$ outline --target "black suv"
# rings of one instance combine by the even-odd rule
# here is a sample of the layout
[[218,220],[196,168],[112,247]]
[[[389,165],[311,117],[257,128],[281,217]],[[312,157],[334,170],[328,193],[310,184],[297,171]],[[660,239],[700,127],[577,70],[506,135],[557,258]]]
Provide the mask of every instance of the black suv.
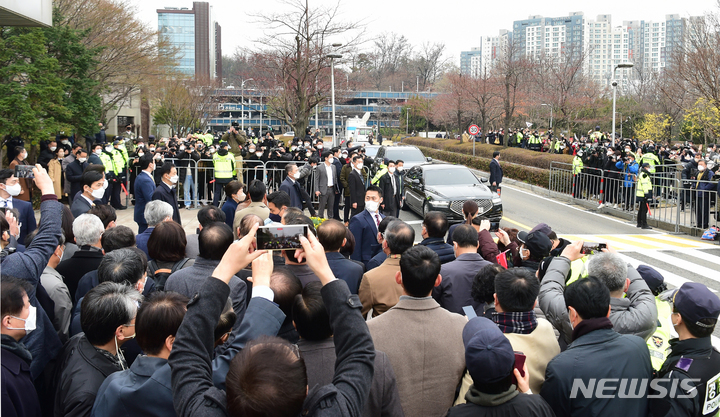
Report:
[[381,146],[378,150],[371,170],[372,176],[380,169],[378,165],[382,164],[385,158],[392,161],[403,160],[404,164],[403,168],[405,172],[417,165],[432,161],[432,158],[426,157],[423,154],[416,146],[402,145],[398,146]]
[[503,216],[502,201],[499,195],[493,192],[485,185],[486,179],[479,179],[466,166],[441,163],[415,165],[405,174],[403,183],[404,209],[411,210],[424,217],[428,211],[440,211],[445,213],[451,223],[456,223],[464,220],[462,209],[465,200],[475,200],[479,208],[478,215],[488,218],[492,222],[499,222]]

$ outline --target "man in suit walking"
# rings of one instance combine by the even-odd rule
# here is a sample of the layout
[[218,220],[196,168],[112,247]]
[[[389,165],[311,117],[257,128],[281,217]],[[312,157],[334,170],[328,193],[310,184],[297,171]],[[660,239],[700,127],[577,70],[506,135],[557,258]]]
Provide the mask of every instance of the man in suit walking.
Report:
[[151,201],[156,188],[154,178],[152,173],[155,167],[153,156],[149,154],[144,154],[139,160],[139,164],[141,171],[135,180],[134,189],[135,206],[134,211],[134,220],[138,225],[138,234],[140,234],[149,227],[144,215],[146,204]]
[[[403,410],[406,416],[438,416],[445,415],[455,399],[455,390],[465,370],[465,350],[461,333],[467,321],[465,317],[445,310],[431,297],[432,289],[441,283],[439,256],[425,246],[415,246],[405,251],[400,259],[400,271],[395,276],[395,280],[402,288],[402,295],[396,305],[381,316],[367,322],[376,349],[386,353],[395,372]],[[423,372],[418,374],[418,364],[422,364]]]
[[379,211],[379,207],[383,200],[383,194],[381,189],[377,186],[371,185],[365,193],[364,209],[350,220],[349,228],[355,239],[356,243],[354,251],[350,258],[363,263],[367,268],[367,264],[381,249],[380,245],[377,240],[377,236],[379,224],[384,217]]
[[300,186],[297,181],[300,177],[300,173],[296,164],[290,163],[285,166],[286,177],[280,187],[280,191],[287,193],[291,201],[290,207],[295,207],[301,210],[303,209],[303,201]]
[[71,207],[71,211],[74,217],[76,218],[83,214],[87,213],[92,207],[98,204],[103,204],[102,199],[106,189],[107,180],[105,179],[102,171],[92,170],[92,169],[82,173],[82,185],[83,189],[82,193],[78,194]]
[[166,161],[159,169],[159,173],[161,176],[161,182],[152,195],[152,200],[157,200],[166,202],[172,206],[173,210],[172,220],[182,225],[178,207],[176,185],[179,178],[176,167],[170,162]]
[[32,207],[32,203],[15,198],[22,193],[22,187],[18,179],[14,175],[14,169],[4,169],[0,171],[0,208],[12,209],[16,209],[19,214],[18,222],[21,222],[20,234],[17,240],[23,245],[26,236],[34,231],[37,227],[34,212]]
[[348,177],[348,181],[350,192],[351,218],[362,212],[363,212],[365,203],[365,182],[362,175],[363,161],[363,157],[357,154],[352,161],[352,170]]
[[327,218],[332,218],[335,198],[336,194],[339,194],[339,190],[337,172],[333,163],[334,158],[332,153],[328,152],[324,154],[323,163],[316,168],[316,174],[314,177],[314,184],[315,194],[319,197],[318,216],[321,218],[325,217],[325,209],[327,206]]
[[500,153],[499,151],[493,151],[493,157],[490,163],[490,177],[489,182],[491,186],[491,191],[498,192],[503,178],[503,172],[501,167],[499,163]]
[[76,158],[66,166],[65,170],[66,180],[69,184],[69,201],[71,206],[77,194],[83,191],[82,176],[85,169],[88,165],[87,160],[87,151],[83,149],[77,149]]
[[399,177],[395,175],[396,172],[395,161],[388,161],[388,172],[380,178],[379,185],[383,191],[384,198],[383,199],[384,207],[382,211],[386,216],[398,217],[399,215],[400,202],[401,198]]

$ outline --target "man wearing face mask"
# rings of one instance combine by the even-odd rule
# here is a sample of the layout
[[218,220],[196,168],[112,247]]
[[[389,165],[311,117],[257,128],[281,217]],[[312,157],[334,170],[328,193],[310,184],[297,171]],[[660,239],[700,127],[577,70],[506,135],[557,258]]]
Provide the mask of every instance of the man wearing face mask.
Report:
[[185,209],[191,209],[196,207],[195,205],[198,199],[197,190],[193,176],[196,171],[197,162],[200,160],[200,155],[194,148],[194,144],[191,140],[180,146],[177,157],[178,159],[179,180],[183,187]]
[[385,216],[378,211],[383,201],[383,191],[379,187],[371,185],[365,193],[363,211],[352,218],[348,227],[355,238],[356,243],[354,251],[351,256],[351,259],[362,262],[367,267],[368,262],[382,249],[377,239],[379,224]]
[[19,341],[36,328],[37,309],[30,304],[28,293],[33,290],[28,282],[11,276],[3,276],[0,286],[2,299],[1,304],[2,324],[0,328],[2,343],[2,398],[1,413],[5,415],[26,416],[41,416],[40,402],[37,395],[30,372],[30,364],[32,360],[32,356],[28,349]]
[[127,341],[135,337],[135,318],[138,306],[142,299],[141,293],[135,288],[129,285],[106,281],[89,291],[83,299],[81,310],[81,324],[83,332],[71,338],[64,348],[58,364],[60,370],[54,408],[56,416],[85,416],[90,415],[97,393],[104,380],[112,373],[124,370],[128,367],[120,348]]
[[71,207],[71,211],[74,217],[76,218],[82,214],[87,213],[91,208],[97,204],[103,204],[101,201],[106,191],[107,180],[105,180],[102,173],[96,170],[89,169],[81,175],[81,182],[83,189],[82,193],[77,195]]
[[707,162],[703,159],[696,159],[697,163],[697,167],[696,182],[695,180],[691,187],[697,190],[696,211],[696,217],[697,227],[703,229],[703,230],[708,229],[710,217],[710,203],[713,197],[712,194],[717,185],[708,181],[712,181],[714,175],[713,171],[707,169]]
[[115,162],[119,161],[115,156],[115,150],[112,144],[106,144],[99,156],[105,169],[105,175],[107,186],[102,200],[104,204],[110,203],[115,209],[127,208],[121,205],[120,198],[121,187],[120,183],[121,167]]
[[643,163],[642,168],[637,178],[636,194],[639,204],[639,210],[637,216],[637,227],[644,229],[652,229],[647,223],[647,214],[649,209],[649,205],[653,198],[652,185],[652,181],[650,177],[650,164],[646,162],[647,163]]
[[395,162],[391,160],[387,162],[387,173],[380,177],[379,185],[383,190],[384,196],[383,208],[382,212],[387,216],[399,217],[399,212],[401,197],[400,181],[398,176],[396,174],[397,170]]
[[222,141],[219,145],[220,147],[217,154],[213,155],[214,175],[215,182],[214,183],[213,200],[212,204],[217,207],[219,207],[219,202],[225,186],[227,184],[235,178],[236,171],[235,158],[232,154],[229,154],[229,143]]
[[337,172],[333,163],[334,158],[332,153],[328,152],[324,154],[323,162],[316,170],[316,174],[314,177],[314,187],[315,193],[319,198],[318,213],[321,218],[325,217],[325,210],[327,207],[327,218],[332,218],[334,203],[336,197],[339,193],[339,188]]
[[134,220],[138,225],[138,234],[142,234],[148,227],[144,214],[147,203],[151,201],[156,188],[153,173],[155,169],[155,163],[152,155],[144,154],[139,159],[139,167],[141,171],[136,179],[134,189],[135,204],[134,211]]
[[281,184],[280,191],[283,191],[290,196],[290,207],[295,207],[302,210],[303,206],[303,201],[299,183],[297,181],[300,177],[300,172],[296,164],[291,163],[286,165],[285,169],[286,177]]
[[365,177],[363,169],[363,156],[357,155],[352,158],[352,169],[348,176],[348,185],[350,198],[349,199],[350,206],[352,209],[349,221],[358,214],[363,212],[365,204]]
[[21,224],[18,242],[23,242],[26,236],[36,229],[37,226],[33,209],[31,203],[15,198],[22,193],[22,187],[19,182],[19,179],[15,177],[13,169],[4,169],[0,171],[0,208],[5,208],[9,209],[13,208],[18,210],[19,214],[18,222]]
[[171,162],[166,162],[161,167],[157,168],[158,172],[161,177],[161,181],[153,193],[152,198],[153,201],[158,200],[166,202],[173,208],[173,220],[179,224],[182,225],[181,217],[180,217],[177,199],[177,192],[176,188],[179,178],[176,167]]

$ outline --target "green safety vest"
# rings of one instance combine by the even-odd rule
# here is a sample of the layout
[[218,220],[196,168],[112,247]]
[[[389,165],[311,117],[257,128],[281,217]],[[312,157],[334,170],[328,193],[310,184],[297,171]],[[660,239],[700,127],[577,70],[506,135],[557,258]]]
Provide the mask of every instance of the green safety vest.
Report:
[[576,175],[580,173],[584,167],[584,163],[580,157],[576,155],[573,159],[572,163],[572,167],[573,175]]
[[128,151],[124,143],[121,142],[118,147],[117,149],[121,152],[124,159],[124,161],[127,165],[128,157]]
[[524,136],[521,132],[518,132],[516,135],[516,139],[517,143],[521,143],[522,140]]
[[122,151],[119,149],[114,149],[112,152],[112,157],[115,168],[116,173],[118,173],[124,169],[126,160],[123,155]]
[[639,162],[642,167],[643,162],[644,163],[648,163],[650,165],[649,172],[655,174],[656,170],[655,166],[660,164],[660,162],[658,158],[655,154],[651,153],[645,153]]
[[235,175],[235,162],[233,154],[229,153],[223,157],[216,152],[213,156],[214,175],[216,179],[222,179],[233,178]]
[[670,344],[672,324],[671,320],[672,308],[669,302],[655,297],[658,314],[658,325],[655,333],[648,338],[647,343],[651,359],[652,368],[659,371],[670,353]]
[[213,135],[208,133],[209,134],[205,134],[201,135],[200,136],[205,144],[207,146],[208,146],[212,145],[213,141]]
[[572,283],[576,281],[581,278],[585,278],[589,275],[587,269],[586,263],[587,263],[589,259],[589,255],[586,255],[581,258],[571,262],[570,278],[566,281],[566,287]]
[[644,172],[641,172],[638,177],[636,188],[636,197],[643,197],[652,190],[652,182],[648,174]]
[[590,136],[590,137],[593,141],[597,141],[601,140],[603,135],[601,132],[597,131],[594,131]]
[[105,169],[106,174],[107,173],[111,173],[112,172],[116,174],[114,175],[119,175],[119,171],[116,169],[113,158],[112,156],[104,151],[99,156]]
[[380,168],[376,174],[371,181],[372,184],[376,186],[380,179],[380,178],[388,172],[388,168],[384,165],[380,163]]

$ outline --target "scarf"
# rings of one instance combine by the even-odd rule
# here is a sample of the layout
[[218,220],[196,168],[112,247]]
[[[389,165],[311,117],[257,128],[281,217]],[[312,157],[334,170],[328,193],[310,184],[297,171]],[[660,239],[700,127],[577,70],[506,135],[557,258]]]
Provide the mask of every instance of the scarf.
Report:
[[581,321],[573,330],[572,336],[572,340],[574,341],[583,336],[593,331],[601,329],[612,329],[613,325],[608,317],[602,317],[600,318],[586,319]]
[[493,312],[492,315],[493,320],[498,326],[503,333],[508,333],[529,334],[533,332],[538,325],[537,319],[534,311],[533,310],[526,312]]
[[497,394],[490,394],[481,392],[472,384],[465,396],[466,402],[474,404],[489,407],[494,407],[505,403],[517,396],[519,392],[513,383],[507,391]]
[[29,350],[21,343],[17,341],[9,335],[3,334],[1,337],[1,344],[2,348],[7,350],[25,361],[29,365],[32,359],[32,356]]

